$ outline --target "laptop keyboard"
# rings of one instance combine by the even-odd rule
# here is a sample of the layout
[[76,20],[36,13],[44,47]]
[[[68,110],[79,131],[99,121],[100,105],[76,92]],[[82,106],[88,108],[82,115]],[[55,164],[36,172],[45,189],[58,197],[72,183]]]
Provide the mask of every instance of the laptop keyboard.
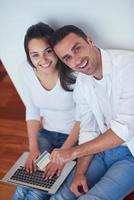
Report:
[[37,172],[30,173],[25,170],[24,167],[20,167],[13,175],[11,178],[11,180],[21,181],[22,182],[30,184],[35,185],[42,187],[44,187],[50,189],[55,182],[57,180],[58,176],[54,176],[50,179],[45,180],[43,177],[43,171],[37,170],[35,171]]

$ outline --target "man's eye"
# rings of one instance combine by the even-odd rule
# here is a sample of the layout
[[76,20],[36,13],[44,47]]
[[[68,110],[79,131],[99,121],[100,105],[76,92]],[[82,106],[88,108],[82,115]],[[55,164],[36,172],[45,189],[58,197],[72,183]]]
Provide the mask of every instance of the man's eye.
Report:
[[66,62],[68,62],[70,58],[70,56],[67,57],[63,60]]
[[79,46],[78,45],[75,49],[75,53],[79,52],[81,47]]

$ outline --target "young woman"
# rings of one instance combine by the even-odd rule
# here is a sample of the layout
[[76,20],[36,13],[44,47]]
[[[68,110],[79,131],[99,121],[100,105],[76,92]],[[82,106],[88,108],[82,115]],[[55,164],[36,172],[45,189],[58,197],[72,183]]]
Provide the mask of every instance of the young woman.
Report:
[[[42,23],[38,23],[30,27],[27,31],[24,41],[24,46],[28,62],[25,62],[22,68],[23,77],[24,77],[23,85],[25,97],[26,115],[26,119],[29,142],[29,155],[25,164],[26,171],[32,172],[37,169],[34,163],[35,159],[45,150],[51,152],[55,148],[69,148],[74,145],[77,141],[78,136],[79,132],[79,122],[75,120],[75,104],[73,100],[73,95],[72,93],[76,78],[76,76],[73,71],[59,61],[49,44],[49,39],[53,33],[53,29],[47,25]],[[31,200],[49,199],[48,195],[41,191],[29,188],[17,187],[16,191],[13,197],[13,200],[20,200],[24,199]],[[44,177],[48,178],[55,174],[60,175],[62,170],[63,166],[56,166],[51,163],[49,163],[44,173]],[[40,124],[42,124],[44,128],[40,129]]]

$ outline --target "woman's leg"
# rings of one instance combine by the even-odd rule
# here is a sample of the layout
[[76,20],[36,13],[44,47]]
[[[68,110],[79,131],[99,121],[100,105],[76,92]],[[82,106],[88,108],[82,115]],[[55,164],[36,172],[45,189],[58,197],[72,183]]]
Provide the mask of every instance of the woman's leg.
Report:
[[41,129],[38,134],[38,144],[41,152],[45,151],[45,150],[49,152],[49,153],[54,149],[53,140],[53,134],[52,133],[54,132],[47,131],[49,130]]
[[68,136],[67,134],[62,133],[58,132],[50,131],[43,129],[42,128],[39,132],[38,137],[38,142],[41,152],[45,151],[46,149],[49,153],[55,148],[60,148],[64,143]]
[[12,200],[24,200],[28,192],[28,189],[24,187],[17,186],[16,190],[12,198]]
[[64,143],[68,136],[67,134],[56,132],[52,132],[53,134],[52,133],[53,137],[53,142],[54,148],[60,148]]
[[12,199],[13,200],[47,200],[51,197],[49,195],[44,192],[43,191],[30,188],[22,187],[18,186],[16,189],[16,191],[13,196]]
[[[28,188],[19,186],[17,186],[16,190],[13,196],[12,200],[31,200],[35,199],[40,200],[46,199],[45,200],[49,199],[50,196],[48,195],[44,192],[40,190],[33,189],[29,187]],[[45,149],[46,150],[49,152],[51,152],[52,151],[54,147],[51,141],[52,141],[51,134],[51,133],[43,129],[41,129],[38,134],[38,139],[39,147],[42,153]]]

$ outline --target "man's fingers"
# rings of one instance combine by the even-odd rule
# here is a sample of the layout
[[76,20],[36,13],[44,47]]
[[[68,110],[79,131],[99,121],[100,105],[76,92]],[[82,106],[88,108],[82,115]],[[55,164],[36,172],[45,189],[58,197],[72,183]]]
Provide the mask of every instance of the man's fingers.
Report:
[[51,177],[56,173],[54,171],[50,171],[50,170],[45,174],[44,178],[47,179],[53,178]]
[[83,182],[82,186],[83,188],[83,192],[86,193],[88,192],[88,186],[86,182]]
[[54,165],[55,164],[51,164],[47,166],[44,173],[44,178],[47,179],[51,178],[56,174],[57,170],[56,166],[55,168]]
[[78,189],[77,185],[72,185],[70,189],[78,198],[81,194]]
[[50,171],[46,174],[45,179],[50,179],[57,173],[54,171]]
[[51,153],[50,158],[50,160],[54,163],[62,165],[60,164],[63,163],[63,159],[61,157],[59,150],[56,150],[56,149]]
[[78,197],[88,192],[88,187],[86,182],[81,183],[77,184],[79,183],[73,183],[70,188],[73,193]]
[[58,176],[60,176],[63,169],[63,167],[59,167],[56,174]]
[[56,157],[55,159],[55,163],[60,166],[63,166],[64,164],[64,159],[61,157]]
[[54,160],[55,161],[56,156],[57,158],[57,151],[58,150],[54,149],[51,154],[50,156],[50,160],[53,161]]

